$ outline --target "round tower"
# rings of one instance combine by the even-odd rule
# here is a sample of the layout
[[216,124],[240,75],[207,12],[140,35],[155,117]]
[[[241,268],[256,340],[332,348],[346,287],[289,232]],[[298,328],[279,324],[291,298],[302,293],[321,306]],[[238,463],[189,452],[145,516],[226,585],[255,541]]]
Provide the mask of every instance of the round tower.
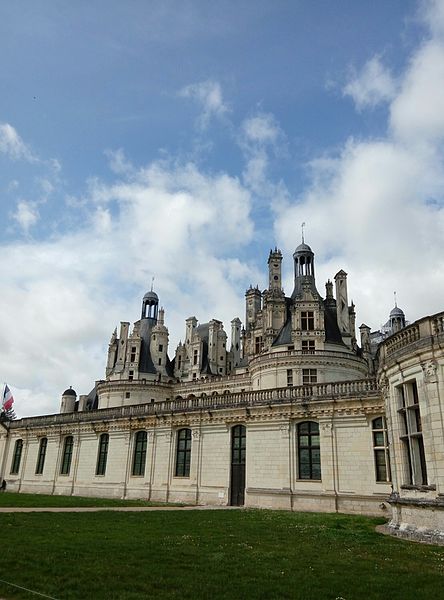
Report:
[[77,395],[70,385],[70,388],[64,391],[62,395],[61,400],[60,413],[69,413],[75,411],[75,406],[77,398]]

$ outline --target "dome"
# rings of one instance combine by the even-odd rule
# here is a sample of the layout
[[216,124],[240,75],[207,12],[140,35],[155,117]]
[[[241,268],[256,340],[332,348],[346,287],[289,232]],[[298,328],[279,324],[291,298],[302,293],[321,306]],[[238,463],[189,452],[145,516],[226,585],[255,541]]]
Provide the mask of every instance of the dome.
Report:
[[304,243],[302,243],[296,248],[295,253],[308,253],[306,252],[312,253],[311,247]]
[[70,386],[70,388],[64,391],[62,395],[65,396],[77,396],[76,392]]
[[395,306],[391,311],[390,313],[390,317],[404,317],[405,315],[403,311],[399,307]]
[[157,294],[153,291],[151,290],[145,294],[143,300],[145,301],[149,301],[158,303],[159,299]]

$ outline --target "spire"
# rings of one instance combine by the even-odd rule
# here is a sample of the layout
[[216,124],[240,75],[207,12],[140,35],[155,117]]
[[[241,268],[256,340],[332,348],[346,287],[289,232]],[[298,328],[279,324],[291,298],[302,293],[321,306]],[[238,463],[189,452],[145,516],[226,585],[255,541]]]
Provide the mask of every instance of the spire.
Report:
[[306,224],[304,221],[301,225],[302,240],[302,244],[306,243],[305,242],[304,237],[304,228],[306,225]]

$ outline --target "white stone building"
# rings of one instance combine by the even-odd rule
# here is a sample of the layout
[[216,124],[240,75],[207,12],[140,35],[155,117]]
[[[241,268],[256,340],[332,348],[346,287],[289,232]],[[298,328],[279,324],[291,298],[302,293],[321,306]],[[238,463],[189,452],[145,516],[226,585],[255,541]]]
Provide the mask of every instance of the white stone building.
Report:
[[[143,297],[141,317],[132,327],[124,321],[111,337],[104,380],[99,380],[89,394],[78,396],[71,388],[64,392],[58,414],[0,423],[0,476],[6,480],[9,491],[102,496],[318,511],[337,511],[390,516],[393,507],[392,531],[437,538],[444,533],[443,348],[443,315],[424,319],[406,328],[397,308],[392,333],[379,344],[375,360],[375,340],[366,324],[360,326],[360,347],[356,341],[354,305],[348,303],[347,274],[341,270],[334,276],[335,286],[328,280],[324,299],[318,292],[315,281],[314,254],[304,242],[294,252],[294,290],[289,297],[283,292],[281,272],[282,254],[277,248],[269,253],[269,287],[264,291],[251,287],[247,290],[245,328],[238,317],[232,320],[230,344],[220,320],[199,324],[194,316],[186,320],[185,336],[170,361],[168,350],[168,333],[157,295],[152,290]],[[422,429],[412,426],[421,414]]]

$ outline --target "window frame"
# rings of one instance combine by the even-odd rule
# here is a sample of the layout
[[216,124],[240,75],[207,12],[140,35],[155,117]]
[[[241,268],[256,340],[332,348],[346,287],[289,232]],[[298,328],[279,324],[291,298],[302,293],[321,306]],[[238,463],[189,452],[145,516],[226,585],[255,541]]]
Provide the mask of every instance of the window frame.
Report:
[[21,461],[23,449],[23,439],[20,438],[16,440],[14,447],[14,451],[12,460],[11,464],[10,473],[12,475],[17,475],[20,470]]
[[64,441],[62,457],[60,468],[60,475],[69,475],[72,461],[73,450],[74,444],[74,439],[72,435],[64,437]]
[[143,430],[140,430],[135,433],[134,440],[134,445],[133,458],[132,469],[131,473],[133,477],[144,477],[145,473],[146,464],[147,446],[147,442],[148,438],[147,431]]
[[48,439],[47,437],[42,437],[40,440],[35,471],[35,475],[42,475],[44,470],[44,466],[45,462],[47,449]]
[[[297,450],[297,479],[303,481],[322,481],[321,457],[320,450],[320,432],[319,423],[315,421],[303,421],[296,424]],[[305,475],[304,463],[308,465],[308,475]],[[308,438],[307,443],[302,443],[302,438]],[[305,455],[309,461],[302,460]],[[307,426],[307,431],[302,430]],[[315,442],[317,437],[317,444]],[[318,456],[317,460],[314,458]]]
[[176,434],[176,449],[175,472],[175,477],[181,477],[185,478],[190,476],[192,442],[192,432],[190,428],[180,428]]
[[315,329],[315,315],[313,310],[303,310],[305,311],[301,311],[301,317],[300,315],[301,323],[301,330],[304,331],[314,331]]
[[105,476],[106,472],[107,460],[109,445],[109,434],[106,432],[100,435],[99,438],[98,451],[97,458],[95,476]]
[[398,386],[398,415],[400,420],[401,430],[400,440],[403,448],[404,462],[404,479],[407,479],[406,485],[421,486],[428,485],[427,464],[425,454],[421,416],[420,411],[418,387],[416,379],[411,379]]
[[310,385],[318,383],[317,378],[317,369],[309,368],[303,368],[302,371],[302,385]]
[[[371,422],[372,430],[372,443],[374,460],[375,476],[376,483],[391,483],[391,469],[386,418],[383,416],[373,418]],[[383,464],[379,462],[378,457],[384,456]],[[379,444],[378,435],[382,434],[382,443]],[[379,426],[379,421],[381,421],[381,426]]]

